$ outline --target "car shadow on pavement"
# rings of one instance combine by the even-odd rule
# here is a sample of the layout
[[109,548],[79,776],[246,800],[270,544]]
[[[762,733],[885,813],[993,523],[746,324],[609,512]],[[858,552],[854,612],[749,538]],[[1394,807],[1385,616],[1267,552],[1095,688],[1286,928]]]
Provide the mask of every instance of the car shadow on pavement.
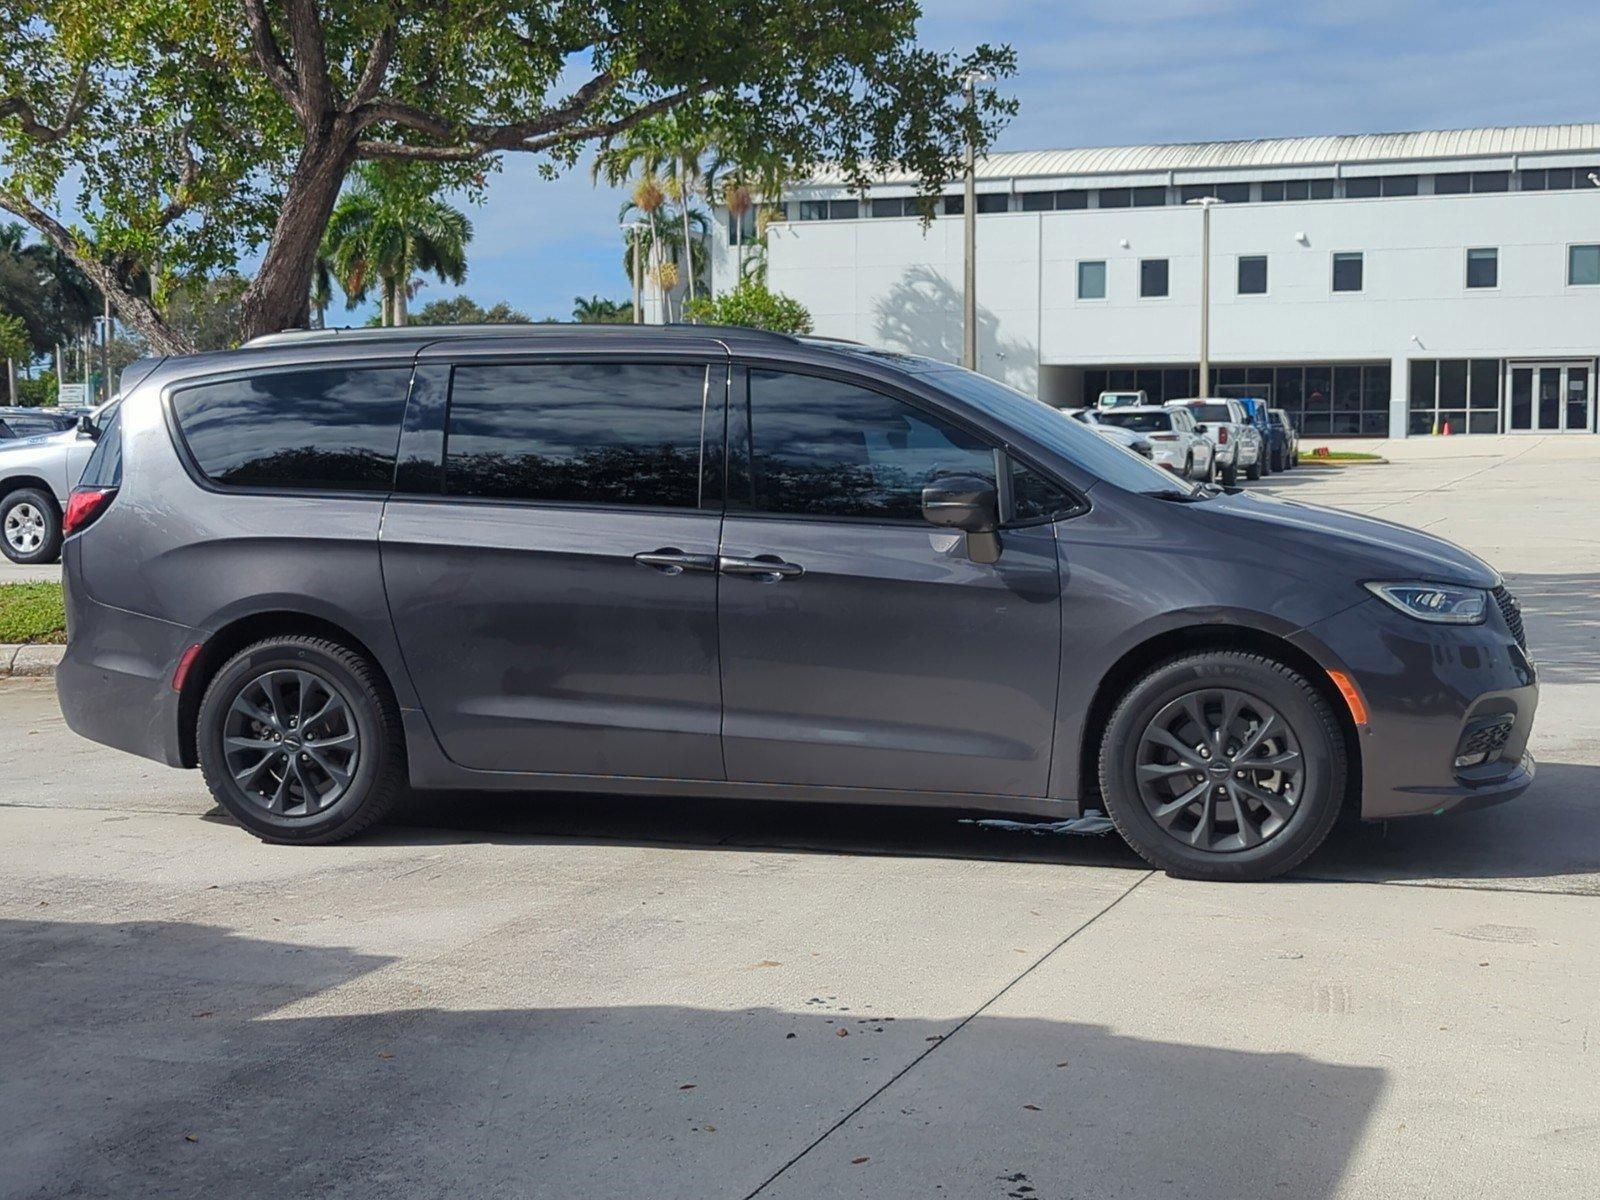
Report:
[[[929,1018],[846,1008],[800,990],[774,1007],[709,1008],[682,1004],[560,1005],[557,986],[536,972],[487,973],[469,988],[473,1008],[417,985],[404,963],[334,945],[261,940],[212,925],[155,920],[106,923],[0,920],[0,1020],[8,1041],[0,1102],[9,1119],[0,1190],[6,1197],[80,1195],[189,1197],[333,1194],[349,1198],[410,1196],[747,1197],[783,1170],[769,1194],[911,1196],[1183,1195],[1204,1198],[1289,1195],[1305,1200],[1334,1196],[1386,1086],[1381,1068],[1119,1035],[1100,1025],[1026,1017]],[[1227,1009],[1216,1024],[1226,1030],[1240,1014]]]

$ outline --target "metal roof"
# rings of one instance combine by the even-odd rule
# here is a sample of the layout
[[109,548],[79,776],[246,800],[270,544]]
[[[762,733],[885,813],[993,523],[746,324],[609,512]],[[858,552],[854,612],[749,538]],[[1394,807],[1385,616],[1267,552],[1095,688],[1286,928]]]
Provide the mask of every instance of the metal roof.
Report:
[[[1406,161],[1449,160],[1497,156],[1600,152],[1600,123],[1572,124],[1286,138],[1021,151],[994,153],[979,161],[975,177],[992,181],[1031,177],[1090,176],[1170,171],[1254,169]],[[836,186],[845,181],[839,171],[830,169],[819,172],[808,181],[813,186]],[[891,172],[879,178],[882,183],[910,183],[915,178],[904,172]]]

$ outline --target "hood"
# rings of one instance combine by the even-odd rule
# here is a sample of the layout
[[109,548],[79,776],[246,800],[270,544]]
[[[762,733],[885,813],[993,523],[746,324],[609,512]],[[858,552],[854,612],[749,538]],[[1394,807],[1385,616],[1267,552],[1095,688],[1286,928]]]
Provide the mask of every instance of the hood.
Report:
[[1250,493],[1238,493],[1184,507],[1219,533],[1218,524],[1228,526],[1255,545],[1271,547],[1271,553],[1304,560],[1303,574],[1335,573],[1359,582],[1371,580],[1417,580],[1491,588],[1502,583],[1499,573],[1479,557],[1446,540],[1397,523],[1346,511]]
[[75,428],[47,433],[33,435],[0,441],[0,454],[10,451],[36,448],[70,440],[76,436]]

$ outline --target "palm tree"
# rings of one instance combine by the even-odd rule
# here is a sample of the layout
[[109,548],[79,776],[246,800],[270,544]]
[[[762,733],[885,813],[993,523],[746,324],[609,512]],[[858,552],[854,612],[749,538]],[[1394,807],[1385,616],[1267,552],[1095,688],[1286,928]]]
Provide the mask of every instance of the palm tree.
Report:
[[444,282],[459,284],[466,278],[466,249],[473,232],[466,215],[434,196],[430,179],[399,163],[369,163],[356,167],[351,186],[340,198],[329,221],[321,252],[347,297],[348,308],[364,301],[375,284],[379,288],[382,322],[387,325],[405,325],[408,302],[421,282],[412,280],[415,273],[431,273]]
[[669,223],[629,223],[630,215],[647,212],[636,200],[629,200],[619,210],[619,221],[629,226],[622,263],[624,271],[632,278],[634,252],[641,254],[643,271],[663,292],[663,297],[681,278],[694,279],[703,275],[708,265],[709,254],[706,242],[710,227],[706,216],[697,210],[692,212],[686,224],[691,233],[686,244],[682,234]]
[[[744,218],[759,201],[780,196],[791,175],[789,165],[783,158],[767,153],[752,153],[745,147],[736,145],[731,137],[718,133],[710,139],[710,158],[703,175],[703,188],[713,204],[720,201],[733,219],[733,235],[738,279],[742,281],[746,273],[746,246],[743,235]],[[765,236],[764,220],[758,220],[758,237]],[[765,218],[771,210],[762,210],[761,217]]]
[[588,297],[574,297],[573,318],[577,322],[591,324],[622,323],[631,323],[633,316],[631,303],[615,301],[595,295]]

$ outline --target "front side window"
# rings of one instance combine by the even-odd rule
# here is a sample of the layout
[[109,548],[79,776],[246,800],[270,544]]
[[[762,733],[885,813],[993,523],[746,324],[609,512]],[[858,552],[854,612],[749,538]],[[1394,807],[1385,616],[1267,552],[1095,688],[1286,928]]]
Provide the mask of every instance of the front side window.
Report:
[[1574,245],[1569,248],[1568,285],[1587,286],[1600,285],[1600,245]]
[[1244,295],[1266,294],[1267,290],[1267,258],[1263,254],[1254,256],[1241,256],[1238,260],[1238,270],[1237,289],[1239,294]]
[[1084,261],[1077,264],[1077,295],[1079,299],[1104,299],[1106,295],[1106,261]]
[[1145,259],[1140,261],[1140,296],[1144,298],[1153,298],[1166,297],[1168,293],[1168,259]]
[[229,486],[340,491],[388,491],[392,486],[400,429],[411,373],[408,368],[321,369],[280,372],[183,388],[172,395],[172,407],[182,436],[201,471],[213,482]]
[[1336,292],[1359,292],[1363,290],[1364,261],[1362,253],[1358,252],[1334,253],[1332,263],[1332,290]]
[[809,516],[921,521],[922,487],[943,474],[975,475],[995,481],[995,453],[988,444],[945,419],[888,396],[858,386],[816,376],[753,369],[749,377],[749,501],[756,511]]
[[444,490],[451,495],[538,502],[692,508],[699,504],[701,427],[709,373],[704,365],[603,363],[463,365],[454,369],[447,427]]
[[1498,252],[1496,248],[1473,248],[1467,250],[1466,269],[1466,287],[1471,288],[1495,288],[1498,284]]

